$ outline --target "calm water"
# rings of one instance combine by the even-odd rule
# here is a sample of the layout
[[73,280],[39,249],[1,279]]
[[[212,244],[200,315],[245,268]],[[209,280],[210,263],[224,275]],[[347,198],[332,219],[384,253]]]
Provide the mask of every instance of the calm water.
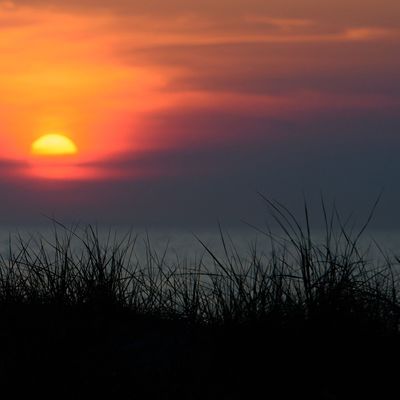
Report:
[[[123,226],[111,228],[98,228],[98,236],[102,244],[111,243],[120,243],[131,232],[131,241],[135,240],[135,253],[144,255],[149,244],[154,251],[161,255],[166,252],[171,257],[187,258],[191,259],[201,257],[206,251],[201,242],[217,254],[223,255],[223,248],[220,231],[216,230],[152,229],[133,229]],[[55,233],[61,240],[67,235],[67,231],[60,227],[55,230],[53,226],[23,226],[13,227],[7,226],[0,228],[0,252],[4,255],[8,255],[10,247],[18,250],[21,240],[26,243],[30,240],[30,245],[33,249],[43,239],[51,243],[55,243]],[[224,238],[228,247],[233,247],[242,255],[249,253],[252,245],[257,242],[260,248],[270,248],[267,238],[251,229],[229,229],[224,232]],[[73,246],[77,251],[82,248],[82,243],[78,237],[85,238],[85,227],[78,227],[74,232]]]
[[[197,259],[206,253],[199,239],[214,252],[220,256],[224,254],[220,232],[216,229],[212,230],[198,229],[189,230],[181,229],[132,229],[122,226],[111,228],[98,228],[100,240],[104,243],[114,241],[119,242],[126,234],[130,232],[137,237],[134,253],[145,256],[146,242],[149,241],[152,249],[161,255],[167,250],[168,256],[174,258],[178,255],[180,259],[186,258]],[[3,226],[0,230],[0,251],[4,257],[9,253],[10,243],[13,249],[18,249],[20,238],[26,243],[29,239],[33,248],[41,237],[54,244],[55,228],[51,225],[47,226]],[[251,254],[251,249],[256,244],[259,252],[268,255],[271,251],[270,239],[266,236],[252,228],[244,226],[243,228],[232,228],[224,230],[224,238],[228,248],[235,249],[240,256],[244,258]],[[381,249],[387,254],[400,256],[400,231],[375,231],[365,231],[359,242],[361,249],[365,250],[370,246],[368,258],[378,260],[384,258],[374,242],[378,243]],[[324,235],[322,231],[315,230],[313,236],[314,243],[324,243]],[[60,238],[65,237],[66,231],[58,226],[56,230]],[[73,246],[78,250],[83,246],[76,237],[73,242]],[[78,236],[84,236],[84,227],[78,227],[75,231]]]

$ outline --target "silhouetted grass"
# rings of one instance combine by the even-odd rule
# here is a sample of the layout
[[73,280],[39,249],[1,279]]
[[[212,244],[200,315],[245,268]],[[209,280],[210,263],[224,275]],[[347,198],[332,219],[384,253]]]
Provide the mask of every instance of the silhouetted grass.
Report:
[[[54,237],[18,237],[0,261],[1,378],[5,389],[20,390],[19,381],[30,382],[24,389],[43,391],[50,387],[72,398],[86,398],[99,394],[113,395],[127,393],[133,398],[247,398],[259,390],[268,398],[290,398],[301,395],[322,399],[359,398],[373,393],[380,397],[391,384],[390,362],[399,356],[399,331],[400,305],[397,266],[400,259],[382,254],[378,263],[359,243],[373,213],[358,231],[350,230],[333,207],[329,212],[322,201],[325,229],[323,239],[313,237],[307,205],[302,224],[284,205],[265,199],[280,232],[273,234],[270,229],[259,230],[268,247],[255,242],[246,254],[240,254],[230,237],[220,229],[222,256],[198,238],[205,251],[200,259],[172,258],[166,249],[160,252],[153,248],[148,236],[144,241],[130,233],[121,238],[111,233],[104,240],[94,226],[85,229],[69,228],[55,222]],[[138,256],[137,245],[145,249]]]

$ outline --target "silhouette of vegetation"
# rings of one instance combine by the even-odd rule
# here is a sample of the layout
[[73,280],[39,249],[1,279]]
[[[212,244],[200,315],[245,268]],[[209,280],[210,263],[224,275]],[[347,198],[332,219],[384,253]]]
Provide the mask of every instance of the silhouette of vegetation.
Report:
[[321,202],[325,226],[323,239],[313,237],[307,204],[304,209],[304,223],[300,222],[287,208],[279,203],[265,199],[279,231],[274,235],[271,229],[258,230],[268,241],[267,251],[255,243],[247,254],[240,254],[230,237],[221,230],[222,257],[199,238],[204,250],[203,256],[196,260],[174,258],[153,248],[149,236],[144,239],[145,256],[140,258],[135,250],[141,239],[130,233],[121,238],[110,234],[103,241],[96,227],[89,226],[85,229],[69,228],[56,222],[53,237],[18,238],[17,243],[10,242],[8,254],[0,259],[0,349],[1,353],[0,374],[3,389],[18,393],[50,393],[58,397],[89,398],[99,395],[127,395],[131,398],[184,399],[217,399],[256,398],[290,398],[302,396],[312,399],[338,399],[382,396],[395,386],[395,372],[390,365],[399,358],[399,332],[400,304],[396,256],[389,256],[375,243],[381,254],[380,262],[370,258],[370,252],[359,244],[376,207],[358,232],[344,222],[334,207],[330,210]]

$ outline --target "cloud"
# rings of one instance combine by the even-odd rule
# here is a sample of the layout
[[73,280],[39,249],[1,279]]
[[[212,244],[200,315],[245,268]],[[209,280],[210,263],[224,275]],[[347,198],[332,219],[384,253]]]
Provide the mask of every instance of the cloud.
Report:
[[[372,46],[368,43],[358,43],[356,47],[350,44],[333,43],[328,46],[323,43],[284,44],[270,43],[192,46],[188,45],[180,45],[164,47],[160,46],[132,51],[123,55],[124,62],[138,65],[155,64],[169,68],[178,68],[185,65],[185,70],[171,77],[166,90],[174,92],[183,91],[205,91],[216,92],[223,91],[247,94],[288,94],[301,91],[319,91],[332,93],[373,94],[381,95],[398,93],[399,81],[397,77],[400,64],[400,55],[396,52],[397,42]],[[224,56],[220,57],[221,52]]]
[[13,10],[17,7],[16,6],[15,2],[11,1],[0,1],[0,10]]
[[[398,157],[400,120],[395,113],[390,117],[381,113],[364,113],[355,115],[333,113],[315,117],[312,121],[297,121],[290,123],[285,120],[228,118],[217,117],[206,119],[199,115],[196,121],[192,116],[185,121],[179,120],[187,131],[199,130],[230,130],[242,140],[203,144],[184,148],[124,154],[97,162],[91,166],[113,171],[125,171],[119,179],[78,182],[17,180],[1,181],[2,204],[0,215],[1,220],[13,219],[43,221],[43,215],[53,215],[62,220],[130,224],[144,226],[183,226],[189,229],[202,225],[215,226],[218,219],[227,224],[240,224],[241,219],[262,225],[266,211],[256,193],[260,191],[270,197],[277,198],[295,209],[301,201],[302,193],[317,197],[322,190],[330,199],[334,196],[347,212],[368,207],[382,187],[386,187],[384,208],[380,213],[378,221],[383,226],[397,226],[396,213],[400,196],[398,186],[400,169]],[[140,180],[128,173],[137,169],[154,171],[158,173]],[[164,126],[176,126],[174,119],[179,117],[170,115],[164,122]]]
[[101,10],[138,14],[167,15],[181,13],[200,13],[234,15],[245,13],[249,15],[271,15],[276,18],[289,19],[301,19],[308,15],[312,17],[319,16],[333,20],[348,19],[369,21],[373,20],[390,22],[394,21],[398,22],[400,7],[397,0],[365,0],[360,10],[360,3],[353,0],[327,0],[323,2],[319,0],[289,0],[283,3],[279,0],[271,0],[267,2],[263,0],[221,0],[217,2],[210,0],[204,0],[200,2],[196,0],[149,0],[142,2],[127,0],[115,0],[111,2],[106,0],[72,0],[68,1],[58,0],[15,0],[13,4],[25,6],[45,6],[54,8],[84,10],[91,12]]
[[0,216],[4,218],[37,216],[43,214],[124,222],[135,221],[145,224],[190,224],[214,221],[219,217],[238,220],[258,215],[253,206],[257,189],[288,202],[303,190],[317,191],[321,188],[345,194],[354,205],[373,195],[385,182],[397,200],[399,129],[399,2],[395,0],[364,0],[361,11],[359,2],[346,0],[290,0],[286,2],[275,0],[184,0],[115,1],[95,0],[17,0],[0,4],[0,82],[1,150],[24,159],[34,136],[61,127],[79,144],[82,156],[76,168],[100,171],[97,179],[67,180],[36,179],[24,173],[30,168],[24,162],[0,161],[0,184],[3,200]]
[[3,180],[12,181],[20,178],[21,172],[27,168],[27,163],[20,161],[5,159],[0,159],[0,180],[5,181]]
[[257,23],[269,25],[277,27],[283,30],[289,30],[298,28],[311,27],[314,25],[314,22],[308,19],[284,18],[274,18],[270,16],[266,15],[248,15],[244,17],[245,21],[253,24],[257,24]]
[[390,29],[362,27],[352,28],[347,29],[344,33],[344,37],[350,40],[358,41],[383,39],[388,38],[399,38],[400,33],[400,29]]

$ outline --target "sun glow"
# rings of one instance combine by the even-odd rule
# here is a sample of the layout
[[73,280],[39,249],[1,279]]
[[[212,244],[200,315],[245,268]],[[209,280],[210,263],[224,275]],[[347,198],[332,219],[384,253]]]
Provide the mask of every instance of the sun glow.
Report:
[[59,134],[49,134],[40,137],[32,143],[31,150],[32,154],[37,155],[49,156],[72,155],[76,154],[78,151],[77,147],[73,141],[67,137],[63,135]]

